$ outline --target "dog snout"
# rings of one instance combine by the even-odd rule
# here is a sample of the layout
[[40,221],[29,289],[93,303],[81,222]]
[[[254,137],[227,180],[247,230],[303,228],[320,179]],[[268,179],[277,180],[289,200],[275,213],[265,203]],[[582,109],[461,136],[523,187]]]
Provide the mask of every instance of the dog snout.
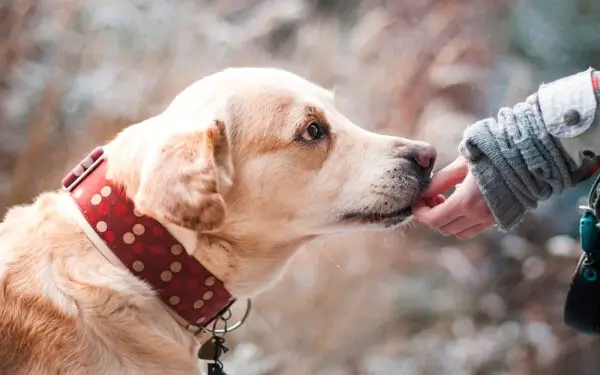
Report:
[[425,145],[419,146],[414,150],[412,158],[419,168],[423,170],[423,172],[429,173],[433,168],[437,155],[437,150],[432,146],[427,144]]
[[436,149],[432,146],[428,144],[419,142],[418,144],[405,149],[405,150],[402,154],[402,158],[411,162],[418,173],[422,175],[427,176],[431,173],[435,163],[437,155]]

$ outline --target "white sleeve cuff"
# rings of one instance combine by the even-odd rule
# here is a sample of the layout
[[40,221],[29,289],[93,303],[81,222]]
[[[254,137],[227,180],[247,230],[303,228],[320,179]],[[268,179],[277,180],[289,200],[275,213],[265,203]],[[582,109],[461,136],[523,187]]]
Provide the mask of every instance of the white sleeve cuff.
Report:
[[590,128],[594,120],[597,104],[592,82],[592,75],[593,69],[589,68],[588,70],[563,78],[548,84],[541,85],[538,92],[538,97],[541,113],[546,127],[549,133],[555,137],[562,138],[573,138],[583,133]]

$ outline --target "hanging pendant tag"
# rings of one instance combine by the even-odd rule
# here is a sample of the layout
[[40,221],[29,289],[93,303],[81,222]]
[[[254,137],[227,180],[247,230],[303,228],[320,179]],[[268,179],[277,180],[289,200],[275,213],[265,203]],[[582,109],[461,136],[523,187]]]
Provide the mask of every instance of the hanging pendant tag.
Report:
[[217,353],[217,346],[213,338],[211,338],[203,344],[200,348],[198,352],[198,358],[204,360],[213,360],[215,357]]
[[198,358],[204,360],[212,360],[220,358],[221,356],[229,351],[229,348],[226,347],[223,340],[220,338],[217,339],[214,337],[203,343],[198,352]]

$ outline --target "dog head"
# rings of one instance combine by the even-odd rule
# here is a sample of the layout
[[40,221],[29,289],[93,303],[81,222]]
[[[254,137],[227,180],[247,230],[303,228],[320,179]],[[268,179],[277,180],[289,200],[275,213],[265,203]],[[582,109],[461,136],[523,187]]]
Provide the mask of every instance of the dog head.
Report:
[[260,248],[273,248],[274,244],[297,243],[320,236],[356,228],[388,228],[404,223],[411,215],[410,208],[426,187],[435,158],[435,150],[427,144],[397,137],[373,133],[354,124],[335,108],[332,92],[289,72],[264,68],[233,68],[203,78],[178,95],[163,113],[154,118],[131,127],[128,146],[113,147],[110,152],[131,165],[123,177],[139,210],[162,221],[194,231],[198,234],[227,239],[229,243],[249,244],[256,258],[265,257]]

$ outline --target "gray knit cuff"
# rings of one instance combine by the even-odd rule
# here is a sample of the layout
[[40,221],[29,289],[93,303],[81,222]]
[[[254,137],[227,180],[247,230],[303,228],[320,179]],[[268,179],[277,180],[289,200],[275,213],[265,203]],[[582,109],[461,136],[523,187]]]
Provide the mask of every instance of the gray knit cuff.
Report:
[[499,111],[497,120],[491,118],[480,121],[466,129],[458,151],[469,161],[470,169],[476,179],[485,200],[501,230],[510,230],[520,222],[527,211],[536,208],[538,202],[562,191],[573,184],[570,175],[569,166],[562,149],[556,141],[546,130],[538,106],[532,103],[520,103],[512,109],[504,108]]
[[517,200],[509,187],[504,181],[501,174],[488,157],[482,157],[475,162],[470,162],[470,169],[476,180],[484,199],[501,231],[507,231],[513,228],[522,220],[528,209],[527,206]]

